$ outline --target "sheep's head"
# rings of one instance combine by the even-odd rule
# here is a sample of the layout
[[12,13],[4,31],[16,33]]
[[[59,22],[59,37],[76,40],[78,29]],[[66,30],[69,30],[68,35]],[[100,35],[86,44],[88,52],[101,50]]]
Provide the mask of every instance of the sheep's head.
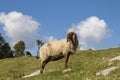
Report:
[[78,41],[77,34],[76,33],[72,31],[71,33],[70,31],[67,35],[67,42],[70,41],[73,43],[75,50],[78,46]]

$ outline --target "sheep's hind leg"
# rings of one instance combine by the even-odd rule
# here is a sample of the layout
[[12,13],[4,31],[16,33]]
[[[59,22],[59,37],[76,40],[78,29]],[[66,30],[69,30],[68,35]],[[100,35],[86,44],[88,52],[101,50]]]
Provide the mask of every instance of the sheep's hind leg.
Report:
[[49,62],[46,60],[41,63],[40,73],[43,74],[43,72],[45,65]]

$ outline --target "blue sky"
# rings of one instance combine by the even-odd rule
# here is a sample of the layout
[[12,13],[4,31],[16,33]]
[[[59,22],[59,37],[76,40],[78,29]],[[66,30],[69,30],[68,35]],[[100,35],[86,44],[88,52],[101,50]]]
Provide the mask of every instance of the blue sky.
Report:
[[[15,11],[18,13],[22,13],[22,15],[32,16],[32,20],[37,21],[35,22],[39,23],[37,30],[35,30],[37,35],[35,39],[41,39],[45,41],[45,40],[50,38],[51,35],[52,39],[60,39],[66,37],[66,36],[68,29],[74,27],[72,26],[78,27],[81,23],[82,21],[86,21],[93,16],[94,16],[101,20],[105,20],[104,21],[107,26],[107,30],[109,30],[109,36],[104,36],[98,43],[94,44],[93,48],[98,49],[104,49],[112,47],[117,47],[120,42],[120,36],[119,38],[120,32],[120,12],[120,8],[119,10],[120,4],[119,6],[120,1],[118,0],[35,0],[1,0],[0,3],[0,13],[4,13],[6,15]],[[7,34],[6,36],[6,31],[4,30],[3,29],[5,25],[1,23],[0,24],[0,32],[5,38],[9,43],[11,41],[10,36],[9,38]],[[37,52],[36,49],[35,45],[30,49],[33,53]],[[87,44],[90,45],[92,44]],[[90,48],[89,46],[88,48]]]

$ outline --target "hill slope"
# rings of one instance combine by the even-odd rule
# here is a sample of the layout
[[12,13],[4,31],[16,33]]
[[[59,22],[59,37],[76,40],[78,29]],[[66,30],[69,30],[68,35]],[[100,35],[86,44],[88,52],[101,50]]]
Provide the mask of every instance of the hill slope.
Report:
[[68,66],[73,70],[71,71],[66,73],[62,73],[63,68],[64,64],[64,59],[62,59],[58,61],[48,63],[45,68],[45,73],[42,75],[40,75],[28,78],[20,78],[24,75],[27,75],[38,70],[39,70],[40,66],[40,61],[38,60],[34,57],[24,57],[12,58],[0,60],[0,80],[116,80],[120,79],[120,68],[111,72],[111,73],[106,76],[101,76],[103,75],[97,76],[96,77],[96,73],[99,71],[109,67],[114,66],[112,65],[120,66],[120,61],[115,61],[110,65],[108,65],[109,60],[114,57],[120,55],[120,48],[110,48],[112,49],[102,50],[95,50],[97,51],[91,50],[83,51],[79,51],[75,54],[71,56],[70,57]]

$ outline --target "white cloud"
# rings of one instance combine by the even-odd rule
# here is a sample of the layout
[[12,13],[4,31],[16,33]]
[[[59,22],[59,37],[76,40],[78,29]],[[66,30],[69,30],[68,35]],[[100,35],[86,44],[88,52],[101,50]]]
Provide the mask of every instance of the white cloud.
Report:
[[79,39],[80,48],[83,49],[85,49],[94,48],[95,44],[99,43],[100,41],[109,36],[109,30],[106,23],[103,19],[99,19],[99,18],[95,16],[91,16],[93,17],[90,17],[85,20],[81,22],[77,25],[73,25],[72,28],[69,28],[75,30],[78,35]]
[[3,13],[0,13],[0,23],[3,24],[4,28],[3,26],[3,30],[7,33],[6,34],[9,38],[10,39],[10,43],[12,46],[17,42],[21,40],[23,40],[25,43],[27,48],[30,48],[34,46],[35,44],[36,36],[38,35],[37,31],[40,25],[39,22],[38,22],[34,20],[33,19],[31,16],[25,15],[20,12],[14,11],[7,14]]
[[46,35],[44,38],[44,40],[47,42],[53,41],[58,40],[52,36],[47,37]]

